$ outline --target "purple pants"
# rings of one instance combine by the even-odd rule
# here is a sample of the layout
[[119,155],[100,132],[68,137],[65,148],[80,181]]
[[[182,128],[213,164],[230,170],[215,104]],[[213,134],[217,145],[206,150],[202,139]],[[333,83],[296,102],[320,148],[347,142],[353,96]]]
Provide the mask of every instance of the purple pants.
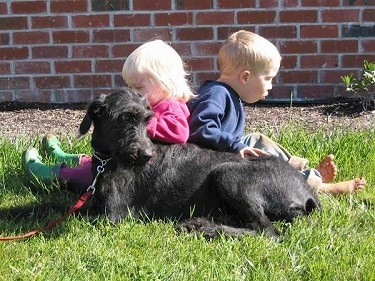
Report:
[[85,155],[80,158],[80,162],[79,166],[73,167],[69,167],[64,164],[61,167],[60,172],[59,179],[69,181],[73,183],[85,186],[89,187],[88,186],[93,183],[92,164],[92,158],[89,156],[85,156]]

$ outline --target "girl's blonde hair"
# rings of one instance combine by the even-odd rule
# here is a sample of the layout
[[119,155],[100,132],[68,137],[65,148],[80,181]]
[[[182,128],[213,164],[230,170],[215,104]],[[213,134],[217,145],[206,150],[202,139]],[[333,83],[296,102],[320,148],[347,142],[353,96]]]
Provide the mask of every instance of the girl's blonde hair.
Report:
[[133,51],[126,59],[122,71],[122,76],[125,82],[126,82],[131,75],[137,73],[150,75],[150,77],[164,89],[165,89],[168,94],[167,98],[177,99],[182,99],[186,102],[190,100],[194,95],[186,78],[188,74],[185,69],[185,65],[178,53],[168,44],[161,40],[154,40],[143,44]]
[[230,35],[222,46],[219,51],[218,58],[219,67],[222,74],[231,74],[239,67],[243,67],[253,72],[258,73],[268,70],[272,62],[279,60],[282,60],[280,54],[275,45],[263,37],[251,32],[243,30],[240,30]]

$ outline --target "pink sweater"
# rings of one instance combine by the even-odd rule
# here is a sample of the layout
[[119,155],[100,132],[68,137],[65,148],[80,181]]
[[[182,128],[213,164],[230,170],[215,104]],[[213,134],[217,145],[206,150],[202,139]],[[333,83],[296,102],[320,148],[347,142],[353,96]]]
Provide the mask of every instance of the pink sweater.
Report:
[[188,139],[189,135],[189,126],[187,120],[190,114],[188,109],[186,103],[182,101],[170,100],[164,100],[151,107],[155,115],[149,122],[147,126],[148,133],[150,138],[167,143],[186,143]]

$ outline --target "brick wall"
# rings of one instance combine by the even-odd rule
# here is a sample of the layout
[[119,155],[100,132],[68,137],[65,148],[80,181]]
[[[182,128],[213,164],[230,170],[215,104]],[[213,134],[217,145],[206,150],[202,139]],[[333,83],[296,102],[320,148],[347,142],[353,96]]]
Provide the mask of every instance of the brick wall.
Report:
[[189,66],[193,85],[197,87],[203,80],[217,78],[217,64],[216,55],[221,43],[231,32],[244,29],[259,33],[276,44],[283,56],[282,66],[269,99],[288,100],[292,92],[295,101],[330,98],[345,95],[341,76],[352,72],[357,76],[365,59],[375,61],[375,0],[97,0],[70,0],[10,1],[0,1],[0,102],[17,100],[27,102],[86,102],[99,94],[124,86],[120,74],[123,62],[129,53],[142,43],[153,38],[160,38],[170,42],[182,56]]

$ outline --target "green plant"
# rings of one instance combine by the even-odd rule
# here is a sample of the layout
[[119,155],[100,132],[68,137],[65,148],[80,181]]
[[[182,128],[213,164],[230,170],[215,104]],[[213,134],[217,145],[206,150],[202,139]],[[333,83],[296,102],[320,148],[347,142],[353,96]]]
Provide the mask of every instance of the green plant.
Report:
[[361,99],[364,110],[370,109],[368,107],[375,108],[375,62],[371,62],[364,60],[362,77],[360,79],[356,79],[352,73],[341,77],[342,81],[346,84],[346,90],[351,93],[358,95]]

